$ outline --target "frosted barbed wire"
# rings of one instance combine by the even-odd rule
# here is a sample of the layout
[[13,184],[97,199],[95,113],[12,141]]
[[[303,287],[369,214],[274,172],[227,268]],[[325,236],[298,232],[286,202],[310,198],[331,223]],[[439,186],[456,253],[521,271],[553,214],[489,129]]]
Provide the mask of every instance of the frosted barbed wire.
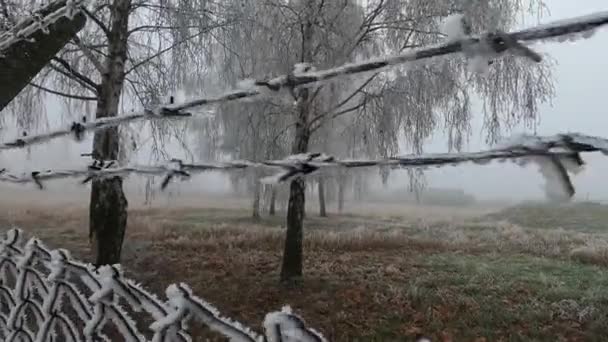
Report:
[[45,33],[48,33],[48,27],[53,24],[58,20],[65,17],[69,19],[73,19],[74,15],[79,12],[81,7],[87,0],[67,0],[64,5],[44,16],[41,15],[57,5],[52,2],[34,12],[29,16],[25,18],[6,31],[0,34],[0,57],[2,56],[2,52],[17,42],[30,39],[29,36],[40,30]]
[[[147,332],[153,342],[192,341],[185,328],[185,322],[195,320],[233,341],[259,342],[268,341],[282,341],[293,342],[314,341],[325,342],[325,338],[317,331],[306,327],[302,319],[285,308],[281,311],[267,314],[263,325],[265,329],[264,336],[236,321],[223,317],[215,307],[193,294],[190,288],[184,283],[170,285],[166,292],[168,302],[163,302],[131,280],[124,277],[118,265],[104,266],[95,271],[92,266],[72,259],[66,250],[49,250],[39,240],[32,238],[23,243],[23,231],[11,228],[0,242],[0,296],[10,311],[8,315],[0,307],[0,338],[9,342],[21,337],[29,341],[48,341],[50,336],[55,340],[78,341],[111,340],[101,332],[105,325],[113,322],[124,341],[149,341],[127,312],[127,308],[137,312],[142,309],[154,319]],[[33,314],[32,321],[25,325],[26,304]],[[68,315],[63,312],[69,307],[73,308],[76,315]],[[81,291],[81,287],[91,293],[88,297]],[[35,291],[39,296],[32,296]]]
[[73,135],[79,140],[84,132],[93,131],[134,121],[164,118],[177,118],[182,119],[190,117],[181,111],[198,107],[257,97],[263,95],[274,94],[296,87],[310,85],[339,77],[371,72],[378,72],[395,65],[458,53],[463,53],[475,65],[510,51],[515,54],[522,55],[535,61],[540,61],[540,55],[525,46],[536,42],[557,39],[561,37],[589,38],[594,31],[608,23],[608,10],[584,16],[554,22],[510,33],[492,32],[475,37],[462,37],[439,44],[409,51],[396,55],[370,59],[355,63],[349,63],[333,68],[315,71],[313,67],[306,67],[302,64],[296,65],[292,74],[279,76],[268,80],[249,80],[239,83],[239,87],[216,96],[200,98],[178,104],[170,104],[136,114],[96,120],[90,123],[73,123],[68,127],[47,133],[17,138],[8,142],[0,143],[0,150],[15,149],[46,142],[56,138]]
[[127,123],[145,120],[172,119],[178,118],[191,117],[191,113],[180,112],[172,111],[161,108],[156,111],[147,111],[115,117],[108,117],[95,120],[87,123],[83,118],[82,122],[72,122],[69,127],[54,130],[40,134],[29,136],[24,136],[11,141],[0,144],[0,150],[7,150],[24,147],[37,144],[45,143],[59,137],[73,135],[77,141],[82,140],[86,131],[94,131],[116,126]]
[[116,177],[126,177],[133,174],[164,177],[160,188],[165,189],[173,179],[188,179],[194,174],[216,171],[261,170],[280,170],[273,175],[260,180],[266,183],[280,183],[320,173],[328,169],[336,168],[349,169],[373,167],[384,167],[407,168],[452,166],[469,162],[484,164],[493,160],[517,160],[522,166],[532,161],[539,165],[548,185],[559,185],[564,195],[571,198],[574,194],[574,189],[567,172],[576,172],[584,163],[579,153],[586,152],[601,152],[608,156],[608,139],[575,133],[569,133],[543,137],[524,135],[508,141],[493,149],[477,152],[449,153],[439,153],[416,155],[405,155],[382,159],[362,159],[342,160],[320,153],[308,153],[289,156],[280,160],[270,160],[257,162],[241,160],[212,163],[186,163],[175,159],[163,165],[145,166],[115,166],[116,162],[103,162],[95,161],[85,169],[36,171],[19,175],[12,174],[4,169],[0,170],[0,182],[4,182],[20,184],[35,183],[39,188],[43,189],[43,182],[59,179],[81,178],[83,183],[96,179]]

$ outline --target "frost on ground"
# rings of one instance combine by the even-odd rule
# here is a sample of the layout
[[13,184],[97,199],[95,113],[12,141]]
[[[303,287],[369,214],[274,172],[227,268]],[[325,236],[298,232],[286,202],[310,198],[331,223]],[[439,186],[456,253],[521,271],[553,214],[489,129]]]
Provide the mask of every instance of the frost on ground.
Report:
[[[51,251],[34,238],[23,244],[23,231],[16,229],[5,231],[4,239],[0,240],[0,280],[0,292],[7,305],[0,307],[1,326],[0,337],[12,341],[17,335],[28,335],[30,341],[47,341],[49,336],[60,336],[69,341],[76,341],[100,339],[105,340],[104,328],[111,323],[124,341],[143,342],[148,340],[131,314],[144,309],[154,320],[148,332],[153,341],[190,341],[189,335],[184,332],[184,322],[190,320],[197,321],[233,341],[253,342],[261,341],[262,337],[237,321],[222,317],[219,311],[209,303],[193,295],[189,287],[183,283],[169,286],[166,291],[168,303],[160,302],[155,296],[124,277],[119,265],[104,266],[92,271],[88,265],[72,259],[60,250]],[[307,328],[299,317],[285,310],[277,314],[270,313],[272,329],[267,332],[274,336],[282,336],[276,341],[325,341],[315,330]],[[65,306],[61,304],[66,296],[70,307],[74,308],[76,315],[68,317],[64,314]],[[32,309],[35,319],[28,325],[24,325],[24,316],[28,309]],[[88,287],[92,283],[79,281],[82,276],[90,277],[95,285]],[[81,333],[77,332],[76,325],[85,325]],[[79,291],[80,287],[88,293],[88,299]]]
[[[125,269],[160,295],[166,284],[185,282],[192,286],[192,292],[201,294],[224,312],[250,326],[259,326],[265,314],[287,303],[310,325],[332,341],[369,340],[398,340],[404,336],[413,341],[419,335],[429,336],[430,341],[441,340],[441,333],[449,333],[454,340],[472,340],[481,336],[491,341],[504,339],[507,332],[520,328],[507,317],[533,314],[542,331],[521,331],[522,339],[554,339],[565,334],[597,336],[606,319],[591,308],[601,308],[608,281],[606,243],[607,210],[601,206],[580,205],[548,206],[542,212],[528,206],[516,212],[505,211],[500,218],[486,218],[484,210],[457,217],[448,214],[457,208],[395,206],[394,210],[373,216],[361,216],[359,209],[343,217],[335,214],[323,219],[317,217],[314,206],[308,211],[304,241],[307,250],[305,286],[300,288],[297,296],[277,285],[277,255],[283,244],[282,217],[264,217],[256,222],[249,219],[249,203],[244,201],[239,209],[191,209],[201,201],[197,197],[177,208],[132,209],[125,245]],[[87,255],[88,245],[86,232],[87,210],[68,212],[57,209],[40,212],[29,207],[10,219],[54,246],[70,248],[79,259]],[[205,330],[193,340],[216,337]],[[383,203],[368,203],[365,208],[379,208]],[[519,224],[497,223],[497,219],[510,221],[516,219]],[[167,316],[161,323],[168,325],[175,320]],[[559,317],[576,322],[579,326],[571,326]],[[286,329],[295,322],[279,321]],[[193,319],[188,326],[194,330],[198,325]],[[151,248],[132,249],[137,243]],[[171,308],[190,306],[186,301]],[[144,311],[155,309],[144,304]],[[283,337],[291,336],[288,328]],[[390,317],[400,317],[394,323]],[[520,304],[534,302],[533,306]],[[594,232],[586,231],[593,226]]]

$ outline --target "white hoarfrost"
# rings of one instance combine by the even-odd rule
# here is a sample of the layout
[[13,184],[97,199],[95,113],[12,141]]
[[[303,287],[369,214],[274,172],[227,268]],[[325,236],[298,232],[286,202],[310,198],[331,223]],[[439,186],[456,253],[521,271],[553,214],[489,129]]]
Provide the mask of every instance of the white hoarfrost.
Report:
[[50,33],[48,27],[57,21],[63,18],[72,19],[79,10],[79,6],[81,6],[83,1],[75,0],[68,0],[66,5],[49,14],[45,18],[36,13],[30,17],[26,18],[4,33],[0,34],[0,54],[14,44],[20,41],[33,41],[28,37],[40,30],[46,34]]
[[446,36],[446,42],[452,42],[466,38],[468,34],[466,27],[466,23],[464,15],[460,13],[450,15],[444,19],[441,32]]
[[321,334],[314,330],[306,327],[302,319],[293,313],[290,306],[284,306],[280,312],[273,312],[266,315],[263,324],[268,342],[323,342],[327,341]]
[[541,174],[545,180],[544,190],[548,198],[552,200],[565,201],[569,200],[571,196],[570,189],[571,184],[566,174],[563,173],[563,165],[561,166],[554,159],[545,157],[535,157],[537,158],[532,158],[533,162],[538,165]]
[[395,166],[412,168],[452,166],[467,162],[482,164],[495,160],[514,159],[537,155],[539,150],[549,153],[564,153],[564,149],[575,153],[599,151],[608,155],[608,139],[573,133],[567,133],[553,136],[519,136],[499,145],[498,149],[476,152],[445,154],[432,154],[401,156],[374,160],[339,160],[327,155],[318,153],[307,153],[288,156],[283,159],[257,162],[235,160],[213,163],[184,164],[176,160],[156,166],[141,166],[109,167],[95,170],[89,167],[78,170],[42,171],[33,179],[30,173],[18,175],[6,171],[0,175],[0,181],[19,184],[37,182],[41,184],[49,180],[74,178],[79,179],[86,179],[114,177],[126,177],[133,174],[165,176],[167,183],[163,183],[163,188],[173,179],[188,179],[191,175],[215,171],[230,172],[260,169],[276,171],[275,174],[262,178],[262,182],[272,184],[289,181],[297,177],[304,177],[321,172],[330,168],[353,168]]
[[306,73],[314,73],[316,70],[312,64],[308,63],[298,63],[294,65],[293,73],[295,76],[299,76]]
[[255,83],[257,81],[254,79],[249,79],[251,78],[247,79],[244,79],[237,82],[237,89],[246,90],[252,90],[250,91],[256,90],[257,87]]
[[[539,25],[519,32],[526,37],[531,37],[529,40],[533,42],[557,42],[561,43],[566,42],[573,42],[578,40],[591,38],[599,29],[604,27],[608,22],[608,11],[602,11],[591,14],[559,20],[546,24]],[[562,28],[564,27],[579,27],[575,32],[561,34],[557,36],[548,35],[547,32]]]

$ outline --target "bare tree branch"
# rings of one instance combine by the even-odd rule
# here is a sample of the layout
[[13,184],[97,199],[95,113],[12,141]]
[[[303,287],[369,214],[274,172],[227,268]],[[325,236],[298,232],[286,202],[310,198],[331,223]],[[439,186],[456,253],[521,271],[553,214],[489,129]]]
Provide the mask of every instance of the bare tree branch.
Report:
[[[110,36],[110,31],[108,27],[94,14],[89,11],[83,5],[82,9],[85,14],[103,31],[106,37],[106,38]],[[96,11],[100,10],[102,8],[97,8]]]
[[93,81],[88,77],[82,74],[73,68],[71,66],[67,61],[59,57],[53,57],[53,59],[52,60],[58,63],[68,72],[72,75],[72,78],[75,78],[87,84],[91,87],[97,92],[99,92],[99,85]]
[[100,75],[104,75],[105,69],[101,63],[88,47],[85,46],[77,36],[73,38],[74,43],[80,48],[82,52],[85,56],[93,65],[96,68]]
[[[336,105],[330,110],[320,114],[311,119],[309,123],[311,126],[316,122],[323,119],[326,116],[334,112],[347,103],[364,89],[379,73],[376,73],[370,77],[360,86],[342,101]],[[361,106],[357,106],[358,109]],[[347,111],[349,112],[353,110]],[[341,115],[345,113],[339,114]]]
[[88,101],[98,101],[97,97],[90,97],[72,94],[67,93],[51,89],[40,85],[30,81],[29,85],[33,87],[54,95],[77,100]]
[[62,67],[56,65],[51,62],[51,63],[48,64],[49,70],[52,70],[77,83],[83,88],[88,90],[93,93],[96,94],[98,93],[98,90],[82,80],[78,78],[74,77],[74,75],[69,72]]
[[126,76],[138,68],[154,59],[159,57],[173,49],[178,46],[186,43],[193,39],[205,34],[214,29],[222,26],[228,23],[221,23],[223,24],[218,24],[214,26],[207,27],[206,29],[200,31],[195,34],[191,35],[180,41],[174,43],[169,46],[146,58],[136,63],[129,68],[125,73]]

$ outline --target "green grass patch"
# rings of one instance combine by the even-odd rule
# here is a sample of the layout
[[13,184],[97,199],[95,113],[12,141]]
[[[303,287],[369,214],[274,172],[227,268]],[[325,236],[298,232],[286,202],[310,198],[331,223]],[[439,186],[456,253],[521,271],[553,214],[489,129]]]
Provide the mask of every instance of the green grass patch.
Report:
[[483,219],[498,220],[505,220],[518,225],[537,228],[543,228],[552,229],[560,227],[569,230],[588,232],[608,232],[608,206],[594,203],[570,203],[562,205],[538,204],[530,204],[512,207],[497,213],[488,215]]
[[[598,340],[608,329],[608,318],[603,312],[608,302],[608,270],[598,267],[563,261],[519,255],[514,256],[484,255],[479,256],[452,254],[439,254],[421,257],[418,272],[405,289],[414,309],[424,314],[417,318],[422,331],[431,331],[438,334],[443,331],[450,331],[456,340],[472,340],[478,337],[484,337],[490,340],[505,338],[509,340],[557,340],[561,338],[575,338],[568,335],[570,331],[584,331],[584,336],[576,335],[587,340]],[[389,327],[381,331],[391,331]]]

